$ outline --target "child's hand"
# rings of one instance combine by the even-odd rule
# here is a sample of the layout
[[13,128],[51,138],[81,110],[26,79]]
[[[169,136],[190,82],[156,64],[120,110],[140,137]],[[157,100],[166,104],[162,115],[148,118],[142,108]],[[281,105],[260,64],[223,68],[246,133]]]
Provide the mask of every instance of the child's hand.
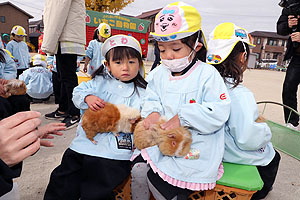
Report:
[[83,71],[86,73],[87,73],[87,65],[84,65]]
[[266,122],[266,118],[265,118],[260,114],[256,120],[255,122],[260,123]]
[[160,114],[156,112],[154,112],[152,113],[145,118],[143,124],[146,130],[148,130],[150,128],[151,124],[154,124],[158,122],[160,117]]
[[85,97],[85,101],[88,105],[90,109],[94,111],[98,110],[102,108],[104,108],[105,104],[105,102],[103,100],[96,96],[92,95],[87,95],[89,96]]
[[[51,123],[47,124],[38,128],[38,137],[41,139],[52,139],[55,137],[52,135],[57,135],[59,136],[64,135],[59,131],[67,129],[66,128],[65,123]],[[46,140],[40,140],[40,146],[51,147],[55,145],[51,142]]]
[[168,130],[180,127],[180,121],[178,115],[178,114],[176,115],[168,121],[162,124],[161,123],[161,128],[165,130]]

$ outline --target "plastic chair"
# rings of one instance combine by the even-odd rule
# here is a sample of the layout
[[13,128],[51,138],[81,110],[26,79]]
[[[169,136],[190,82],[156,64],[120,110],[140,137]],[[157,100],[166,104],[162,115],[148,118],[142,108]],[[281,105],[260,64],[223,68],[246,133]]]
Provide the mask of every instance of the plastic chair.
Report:
[[[287,154],[299,160],[300,160],[300,132],[270,120],[267,120],[266,124],[268,124],[270,128],[272,133],[272,137],[271,141],[274,147]],[[257,104],[265,104],[262,113],[263,114],[265,110],[267,104],[271,104],[281,106],[286,108],[290,110],[290,114],[288,118],[288,122],[292,112],[296,113],[299,117],[300,115],[296,110],[295,110],[291,108],[290,107],[280,103],[271,101],[260,101],[262,102],[257,102]]]

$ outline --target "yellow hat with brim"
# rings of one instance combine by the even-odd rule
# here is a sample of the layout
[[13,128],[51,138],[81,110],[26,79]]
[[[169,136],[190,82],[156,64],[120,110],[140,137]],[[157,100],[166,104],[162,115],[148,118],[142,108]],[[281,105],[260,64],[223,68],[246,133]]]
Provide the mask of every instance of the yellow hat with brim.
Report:
[[239,27],[232,23],[227,22],[218,25],[214,29],[209,36],[206,61],[209,64],[217,64],[221,63],[229,56],[236,44],[240,41],[245,43],[249,45],[250,48],[255,47],[254,43],[253,45],[253,39],[246,29]]
[[[169,4],[165,7],[156,15],[155,20],[154,29],[155,27],[155,32],[150,33],[156,41],[166,42],[168,41],[172,41],[184,38],[190,36],[201,29],[201,17],[199,13],[196,8],[185,3],[179,1],[174,3]],[[201,37],[202,41],[206,46],[205,37]],[[202,36],[204,36],[203,34],[202,32]]]
[[25,29],[21,26],[17,25],[13,27],[11,33],[12,34],[14,34],[18,36],[26,36],[27,35]]
[[102,37],[107,38],[111,36],[111,28],[108,24],[104,23],[102,23],[98,26],[97,30],[98,28],[99,33]]
[[14,55],[13,57],[11,53],[9,50],[5,49],[2,50],[6,51],[9,56],[13,59],[14,59]]
[[37,55],[34,55],[32,59],[33,65],[34,66],[40,65],[46,68],[47,66],[46,60],[44,56],[39,54],[35,54]]
[[[105,56],[110,49],[117,47],[130,47],[134,49],[139,52],[142,57],[142,49],[139,42],[133,37],[131,36],[120,34],[116,35],[115,35],[109,38],[103,43],[101,51],[102,54],[105,58]],[[140,68],[139,72],[144,78],[145,76],[145,70],[144,63],[142,68]]]

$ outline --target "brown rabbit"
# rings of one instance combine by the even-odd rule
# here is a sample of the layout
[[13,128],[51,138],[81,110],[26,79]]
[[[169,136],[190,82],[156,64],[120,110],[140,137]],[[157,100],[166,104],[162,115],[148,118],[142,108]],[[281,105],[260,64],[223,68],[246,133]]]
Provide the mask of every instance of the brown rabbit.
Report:
[[136,148],[140,149],[140,150],[151,146],[158,145],[159,148],[162,154],[169,156],[173,156],[182,157],[186,155],[190,150],[190,146],[192,142],[192,137],[190,133],[187,128],[181,127],[169,130],[165,130],[161,129],[160,125],[166,121],[161,119],[158,123],[146,130],[143,125],[143,121],[140,121],[136,126],[133,137],[134,139],[134,144]]
[[7,84],[4,84],[4,86],[5,94],[0,95],[1,96],[5,98],[8,98],[9,96],[16,95],[22,95],[26,94],[26,86],[25,82],[17,79],[10,79]]
[[140,113],[138,109],[128,107],[122,104],[120,105],[116,105],[106,102],[105,107],[100,109],[96,111],[92,111],[91,109],[87,109],[84,114],[82,118],[82,127],[84,130],[88,139],[90,139],[95,145],[96,143],[93,138],[99,133],[112,132],[117,136],[119,132],[132,133],[134,129],[135,125],[140,118]]

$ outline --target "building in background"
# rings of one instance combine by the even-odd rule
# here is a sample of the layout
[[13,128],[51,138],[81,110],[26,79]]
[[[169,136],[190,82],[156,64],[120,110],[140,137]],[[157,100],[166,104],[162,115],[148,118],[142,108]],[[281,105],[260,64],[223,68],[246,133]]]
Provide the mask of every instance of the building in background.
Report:
[[29,38],[30,42],[34,45],[35,49],[35,51],[44,55],[45,55],[40,49],[42,37],[43,37],[42,35],[44,30],[44,26],[43,19],[35,21],[30,21],[29,24]]
[[29,34],[29,19],[31,19],[34,17],[33,16],[21,9],[15,5],[9,2],[2,2],[4,3],[0,3],[0,28],[1,38],[3,34],[10,34],[11,31],[13,26],[18,25],[19,25],[25,28],[27,35]]
[[285,66],[288,64],[285,62],[283,62],[283,60],[286,50],[287,41],[289,37],[290,36],[283,36],[279,35],[275,32],[257,31],[255,31],[250,33],[254,40],[255,48],[251,49],[251,53],[256,54],[256,59],[257,63],[265,63],[270,60],[270,63],[277,62],[278,67],[279,66]]
[[[151,21],[150,25],[149,26],[149,30],[150,32],[154,32],[154,25],[155,17],[162,8],[158,8],[160,9],[157,9],[145,12],[141,12],[143,13],[135,17],[135,18],[147,20]],[[154,52],[154,43],[153,38],[150,34],[149,39],[148,48],[147,59],[147,60],[152,61],[156,60],[155,59]]]

